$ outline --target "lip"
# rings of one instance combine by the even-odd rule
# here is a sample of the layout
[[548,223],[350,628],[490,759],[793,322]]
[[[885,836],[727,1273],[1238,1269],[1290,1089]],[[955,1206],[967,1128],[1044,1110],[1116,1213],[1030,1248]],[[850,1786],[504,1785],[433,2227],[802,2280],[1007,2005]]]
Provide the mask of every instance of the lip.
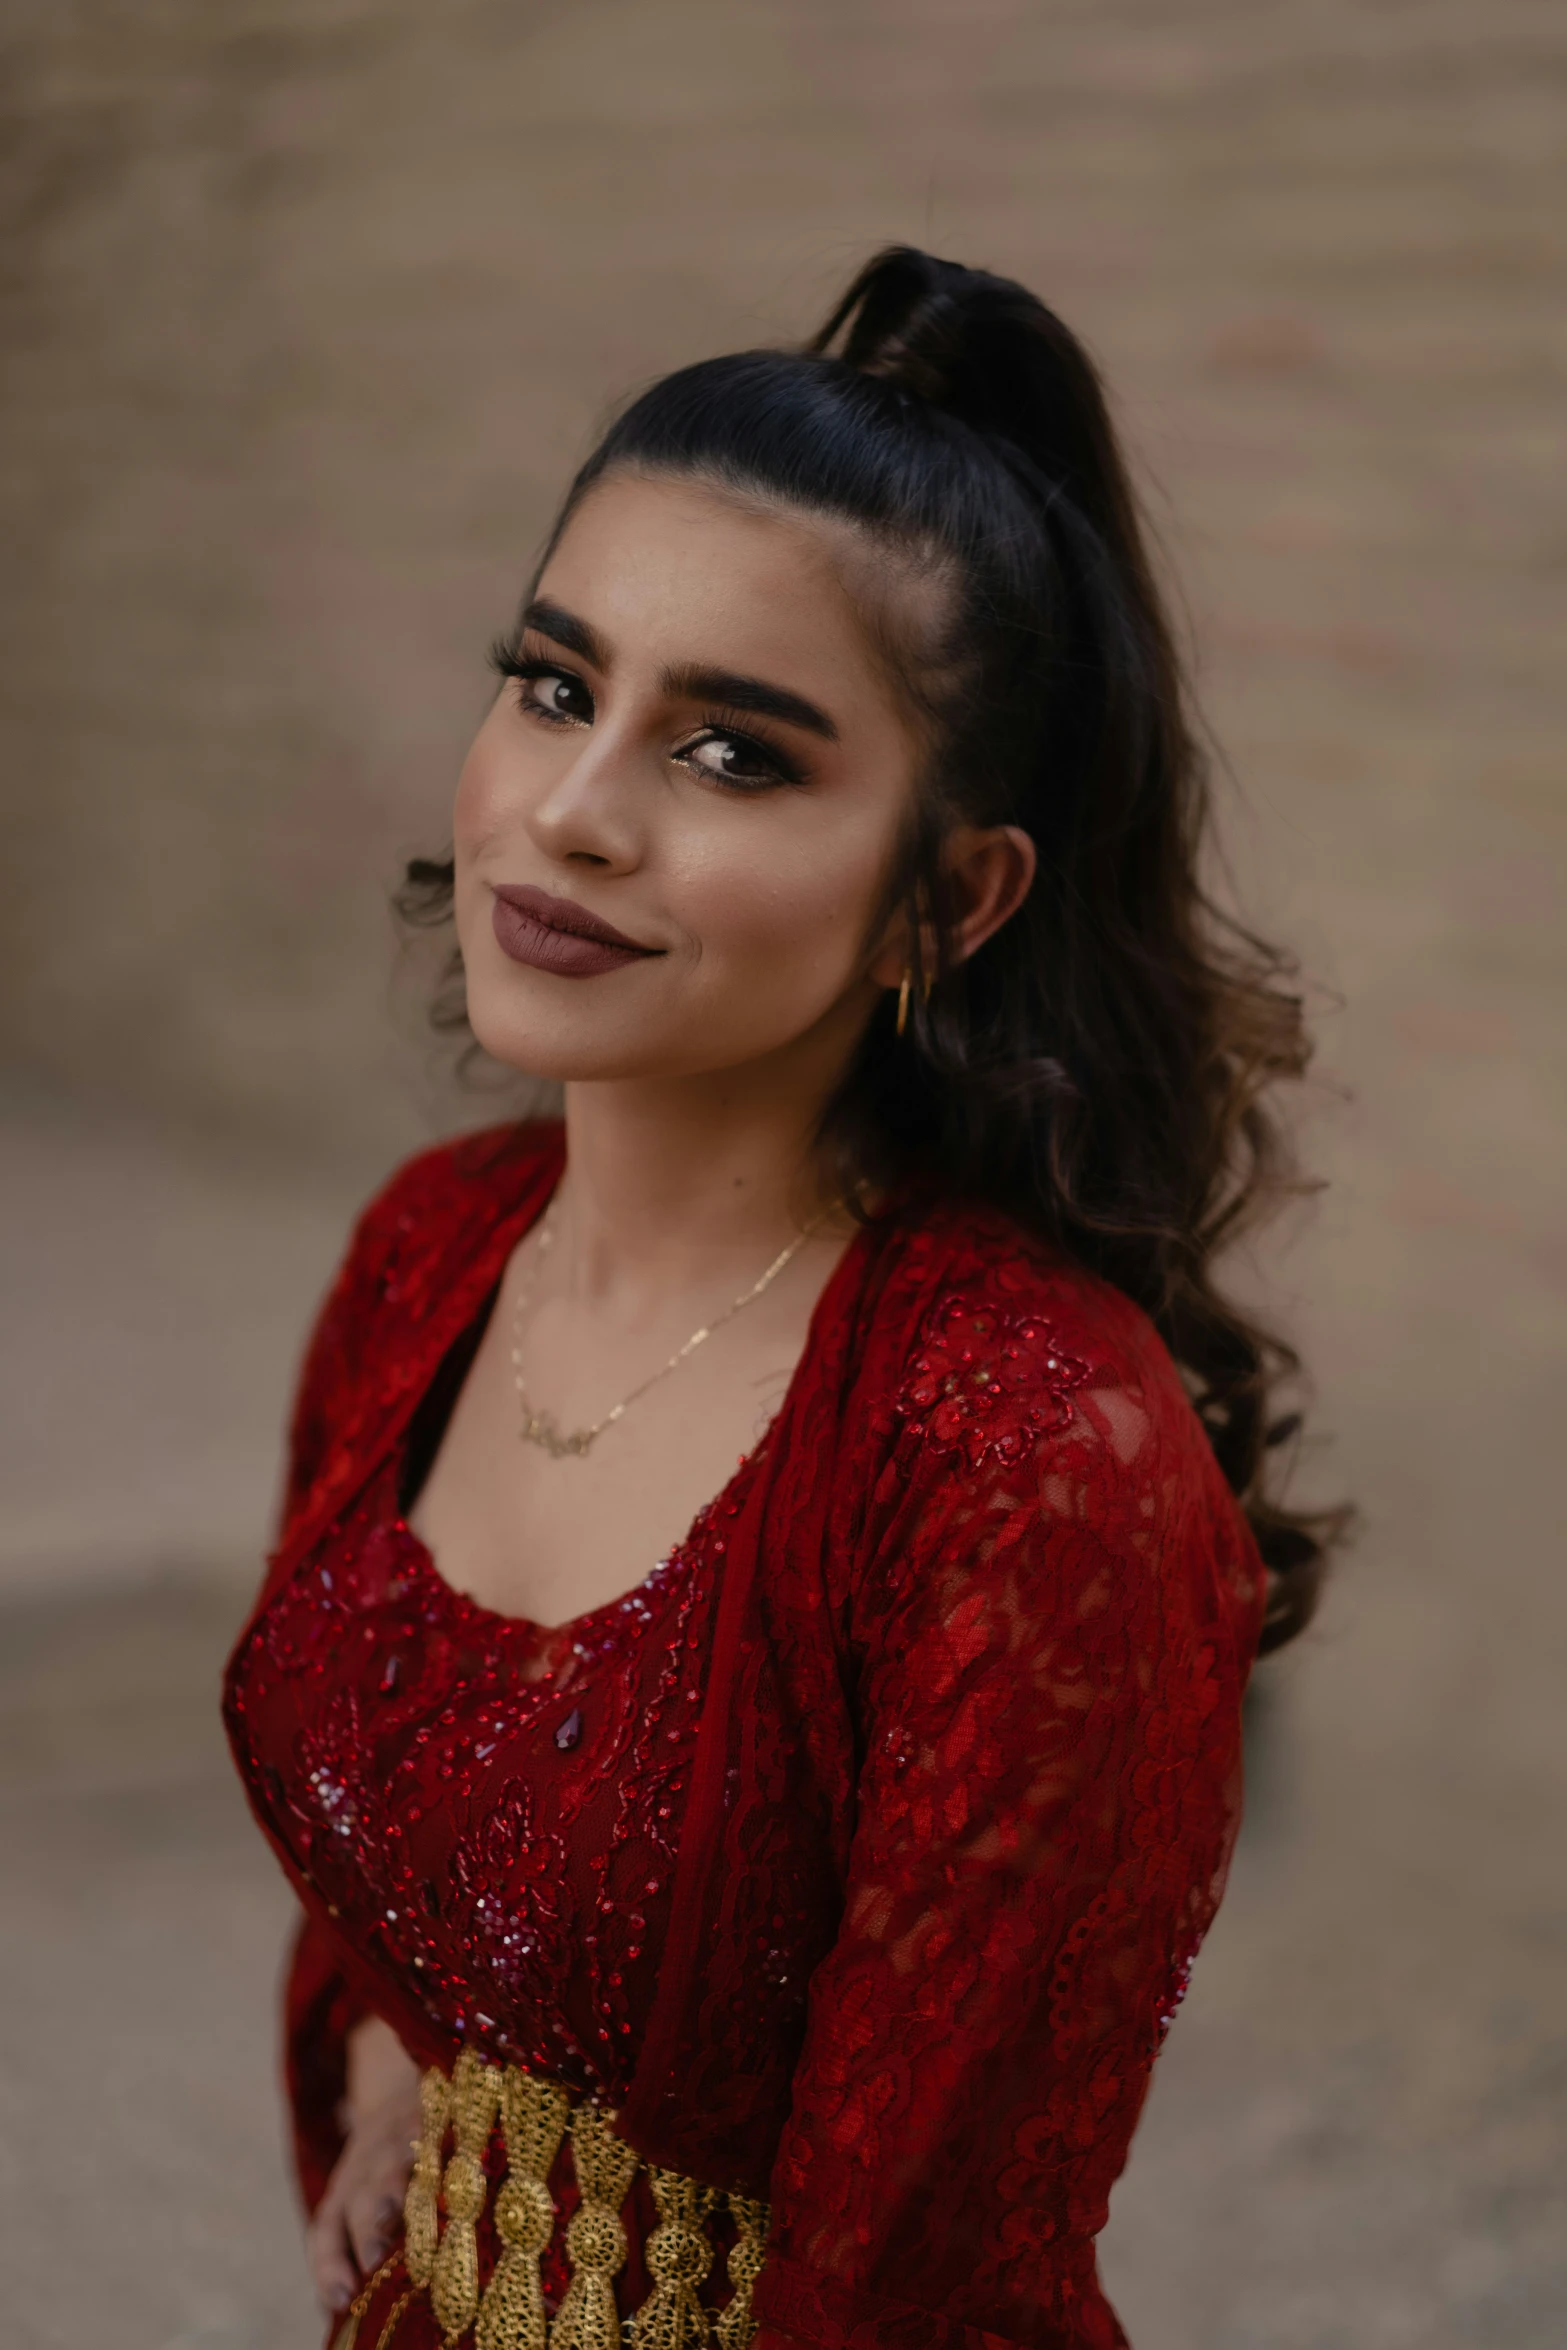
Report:
[[498,944],[511,960],[561,976],[582,977],[597,975],[662,951],[639,944],[577,902],[530,885],[495,885],[492,924]]

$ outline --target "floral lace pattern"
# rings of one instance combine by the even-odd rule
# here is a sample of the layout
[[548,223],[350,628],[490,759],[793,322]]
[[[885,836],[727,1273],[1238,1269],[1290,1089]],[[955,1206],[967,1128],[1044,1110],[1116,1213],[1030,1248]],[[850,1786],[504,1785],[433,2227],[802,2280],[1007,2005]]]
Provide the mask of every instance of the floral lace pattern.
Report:
[[[811,2020],[774,2176],[784,2254],[816,2280],[966,2314],[970,2322],[1021,2340],[1117,2341],[1094,2284],[1091,2249],[1147,2087],[1150,2065],[1215,1902],[1239,1799],[1232,1640],[1218,1608],[1177,1604],[1160,1566],[1179,1501],[1155,1415],[1128,1386],[1092,1389],[1075,1363],[1057,1431],[1015,1443],[1004,1413],[983,1404],[984,1461],[970,1478],[931,1480],[919,1521],[861,1597],[863,1754],[843,1927],[813,1981]],[[953,1442],[978,1456],[974,1418],[953,1428],[948,1420],[909,1421],[927,1454]]]
[[348,1998],[372,1999],[424,2060],[448,2063],[461,2044],[612,2094],[622,2135],[651,2163],[773,2203],[773,2226],[755,2295],[759,2349],[962,2345],[964,2350],[1105,2350],[1123,2338],[1096,2281],[1093,2250],[1159,2048],[1219,1894],[1239,1813],[1239,1711],[1263,1596],[1257,1556],[1167,1354],[1138,1310],[982,1208],[930,1201],[872,1227],[838,1268],[767,1444],[664,1570],[577,1630],[588,1655],[524,1654],[526,1635],[434,1586],[382,1483],[410,1406],[552,1182],[559,1146],[485,1137],[414,1162],[367,1215],[313,1342],[297,1414],[290,1508],[269,1591],[230,1668],[229,1725],[257,1809],[311,1912],[291,1998],[302,2141],[316,2129]]
[[1088,1378],[1087,1368],[1062,1352],[1052,1326],[1035,1315],[958,1295],[942,1300],[911,1363],[898,1403],[901,1414],[922,1428],[932,1450],[958,1453],[969,1472],[978,1473],[990,1453],[1005,1463],[1018,1463],[1036,1439],[1070,1424],[1070,1394]]

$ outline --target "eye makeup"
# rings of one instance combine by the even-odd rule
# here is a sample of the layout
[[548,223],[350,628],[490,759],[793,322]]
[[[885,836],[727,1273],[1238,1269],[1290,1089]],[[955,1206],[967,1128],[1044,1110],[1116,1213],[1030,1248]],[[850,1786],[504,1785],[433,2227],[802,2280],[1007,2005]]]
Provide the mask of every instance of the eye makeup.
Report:
[[[809,772],[752,711],[716,706],[703,710],[696,731],[681,742],[669,755],[704,779],[736,793],[758,793],[778,784],[796,787],[809,783]],[[521,646],[500,638],[490,649],[489,664],[499,677],[523,684],[554,678],[576,691],[587,705],[586,709],[555,709],[525,696],[522,706],[549,726],[590,724],[594,698],[585,681],[557,655],[528,649],[525,637]],[[733,766],[701,765],[697,755],[709,747],[718,748]]]

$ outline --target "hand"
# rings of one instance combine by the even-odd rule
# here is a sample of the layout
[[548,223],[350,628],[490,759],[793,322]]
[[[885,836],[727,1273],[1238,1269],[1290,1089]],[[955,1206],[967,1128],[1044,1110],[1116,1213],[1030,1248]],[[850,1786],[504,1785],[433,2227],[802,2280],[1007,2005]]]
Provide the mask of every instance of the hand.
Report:
[[416,2141],[420,2133],[419,2069],[388,2025],[370,2017],[350,2031],[347,2047],[347,2139],[306,2235],[308,2259],[318,2296],[329,2313],[342,2310],[385,2257],[397,2234]]

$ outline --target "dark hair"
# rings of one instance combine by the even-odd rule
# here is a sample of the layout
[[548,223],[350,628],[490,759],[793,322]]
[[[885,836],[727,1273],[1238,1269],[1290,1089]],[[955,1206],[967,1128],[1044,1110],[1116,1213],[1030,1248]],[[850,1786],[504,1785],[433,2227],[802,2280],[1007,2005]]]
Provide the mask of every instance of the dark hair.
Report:
[[[1310,1053],[1288,962],[1215,907],[1198,873],[1209,795],[1175,650],[1097,373],[1058,317],[1019,284],[899,246],[870,261],[805,351],[759,350],[697,363],[652,385],[612,425],[571,486],[549,547],[590,487],[612,469],[701,476],[746,494],[858,524],[889,557],[887,611],[869,616],[923,722],[928,752],[886,914],[903,902],[927,962],[901,1037],[890,1000],[872,1021],[824,1116],[822,1136],[847,1177],[876,1186],[922,1172],[995,1202],[1124,1291],[1149,1313],[1184,1376],[1224,1474],[1245,1505],[1271,1578],[1263,1647],[1277,1646],[1307,1622],[1341,1513],[1292,1513],[1275,1494],[1271,1466],[1300,1423],[1272,1402],[1298,1358],[1215,1287],[1214,1258],[1243,1228],[1301,1184],[1263,1093],[1273,1080],[1302,1073]],[[1022,825],[1038,845],[1038,875],[1020,911],[961,966],[948,958],[941,844],[953,820]],[[413,919],[438,919],[451,908],[451,865],[416,859],[400,904]]]

